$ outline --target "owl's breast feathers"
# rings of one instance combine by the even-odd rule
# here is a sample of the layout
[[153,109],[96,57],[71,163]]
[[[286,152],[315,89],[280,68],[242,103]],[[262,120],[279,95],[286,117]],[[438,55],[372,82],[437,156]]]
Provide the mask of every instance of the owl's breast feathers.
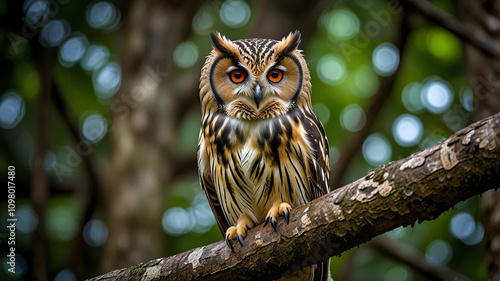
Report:
[[275,118],[250,121],[241,120],[222,114],[208,114],[203,118],[198,151],[198,158],[200,169],[200,179],[218,223],[223,233],[244,214],[249,215],[256,224],[262,223],[272,203],[276,201],[287,202],[294,206],[303,204],[328,192],[329,170],[328,141],[323,127],[312,110],[295,107],[286,114]]

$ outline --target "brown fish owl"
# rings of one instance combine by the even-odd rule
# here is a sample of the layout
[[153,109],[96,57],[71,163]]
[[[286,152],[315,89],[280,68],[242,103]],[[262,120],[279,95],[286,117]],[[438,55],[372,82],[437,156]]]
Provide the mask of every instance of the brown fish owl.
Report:
[[[202,108],[202,118],[198,149],[198,160],[200,181],[220,229],[223,233],[231,250],[237,240],[242,246],[247,230],[263,222],[268,223],[276,230],[277,219],[282,216],[288,224],[290,210],[329,192],[329,165],[328,142],[323,126],[311,108],[311,87],[309,71],[301,53],[297,48],[300,41],[300,33],[296,31],[280,41],[265,39],[247,39],[232,41],[215,32],[211,34],[213,48],[203,67],[200,80],[200,96]],[[300,271],[301,280],[327,280],[328,260],[318,265]]]

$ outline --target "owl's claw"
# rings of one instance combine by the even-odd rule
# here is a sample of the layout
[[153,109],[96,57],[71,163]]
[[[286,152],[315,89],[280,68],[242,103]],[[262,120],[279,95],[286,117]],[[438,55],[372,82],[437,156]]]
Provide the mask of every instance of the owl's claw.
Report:
[[272,227],[273,227],[274,231],[276,231],[276,221],[275,219],[271,217],[267,217],[265,221],[264,227],[265,226],[266,226],[268,222],[270,222]]
[[285,220],[287,225],[289,224],[289,213],[290,213],[289,209],[286,209],[284,213]]
[[238,241],[239,242],[242,247],[243,245],[243,238],[241,236],[237,234],[236,236]]
[[243,215],[238,221],[237,225],[235,226],[229,227],[226,232],[226,242],[231,251],[234,252],[233,241],[237,240],[242,247],[244,245],[243,241],[247,234],[247,231],[252,228],[254,224],[250,217],[247,215]]
[[225,242],[226,240],[226,243],[232,252],[234,253],[234,249],[231,242],[231,238],[230,234],[227,234],[226,237]]
[[272,227],[276,231],[277,218],[280,216],[284,216],[285,218],[286,223],[289,224],[289,214],[292,207],[287,203],[276,201],[273,205],[269,211],[265,220],[265,224],[266,226],[268,222],[270,222]]

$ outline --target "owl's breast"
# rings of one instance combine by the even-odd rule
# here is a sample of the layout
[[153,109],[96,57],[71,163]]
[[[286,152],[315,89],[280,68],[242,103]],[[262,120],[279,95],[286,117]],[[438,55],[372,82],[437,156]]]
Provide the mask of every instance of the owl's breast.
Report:
[[296,207],[310,200],[309,181],[307,177],[307,158],[310,153],[309,146],[305,138],[306,133],[301,124],[301,120],[293,115],[285,115],[277,118],[249,121],[232,118],[224,115],[215,116],[203,128],[205,143],[211,160],[210,169],[219,196],[224,196],[219,200],[235,206],[234,212],[228,211],[231,217],[229,221],[234,222],[240,213],[248,213],[256,223],[262,223],[266,214],[274,201],[288,202]]

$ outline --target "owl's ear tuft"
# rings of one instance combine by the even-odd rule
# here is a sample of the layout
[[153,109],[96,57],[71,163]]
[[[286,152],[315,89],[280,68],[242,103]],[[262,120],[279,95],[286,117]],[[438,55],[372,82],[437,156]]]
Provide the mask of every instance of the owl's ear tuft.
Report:
[[297,29],[295,32],[291,33],[286,37],[283,38],[281,42],[280,47],[277,52],[279,57],[289,54],[296,50],[301,40],[301,34]]
[[234,46],[233,46],[231,41],[224,36],[221,36],[220,32],[213,31],[211,32],[210,33],[210,37],[212,44],[214,48],[222,53],[229,55],[233,55],[234,53]]

